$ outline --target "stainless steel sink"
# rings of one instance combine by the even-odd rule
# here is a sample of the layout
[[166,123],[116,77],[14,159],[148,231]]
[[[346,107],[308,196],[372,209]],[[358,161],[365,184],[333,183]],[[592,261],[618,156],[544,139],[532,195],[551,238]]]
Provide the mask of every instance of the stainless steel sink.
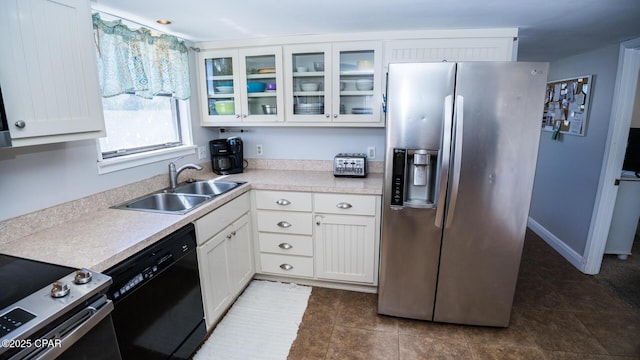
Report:
[[207,181],[199,181],[188,183],[184,183],[176,187],[175,193],[195,194],[202,195],[219,195],[224,193],[228,191],[241,185],[241,183],[224,181],[217,181],[209,180]]
[[113,208],[135,210],[171,214],[184,214],[209,201],[220,195],[225,193],[243,184],[243,182],[215,181],[210,180],[203,180],[192,182],[179,184],[174,190],[168,188],[131,200],[119,205],[113,206]]
[[211,196],[189,194],[169,193],[153,193],[127,203],[118,208],[123,208],[155,212],[183,214],[212,198]]

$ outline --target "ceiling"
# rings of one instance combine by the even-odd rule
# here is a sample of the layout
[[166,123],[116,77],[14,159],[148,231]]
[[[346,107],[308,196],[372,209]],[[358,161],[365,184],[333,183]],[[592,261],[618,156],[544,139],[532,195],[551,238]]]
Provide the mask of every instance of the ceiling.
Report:
[[[293,35],[326,34],[379,31],[515,27],[519,29],[518,59],[522,61],[550,61],[640,36],[640,0],[439,0],[278,0],[271,2],[260,0],[231,0],[227,1],[197,0],[91,0],[94,8],[182,38],[193,42],[274,37]],[[157,25],[156,19],[170,19],[173,23],[167,26]]]

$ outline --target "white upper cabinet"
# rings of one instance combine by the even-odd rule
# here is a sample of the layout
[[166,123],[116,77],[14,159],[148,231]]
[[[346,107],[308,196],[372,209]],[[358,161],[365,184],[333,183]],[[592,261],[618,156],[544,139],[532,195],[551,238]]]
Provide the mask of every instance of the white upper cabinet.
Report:
[[0,79],[13,145],[20,146],[51,143],[100,137],[105,135],[104,121],[98,77],[96,55],[92,33],[91,14],[88,0],[3,0],[0,5]]
[[375,41],[366,41],[330,44],[316,44],[284,46],[285,68],[286,123],[306,123],[360,126],[364,123],[368,126],[382,125],[381,112],[381,76],[382,43]]
[[281,114],[283,110],[282,82],[280,72],[282,68],[281,47],[262,47],[256,48],[218,50],[201,52],[198,56],[198,72],[202,109],[202,125],[214,126],[225,125],[236,125],[244,123],[270,123],[281,122],[285,118]]
[[334,122],[345,123],[378,123],[381,127],[385,123],[381,120],[382,98],[382,42],[358,42],[356,43],[339,43],[333,45],[332,78],[332,85],[334,90],[332,94],[333,101],[332,116]]
[[308,44],[306,45],[284,46],[284,68],[286,96],[286,108],[285,115],[288,122],[313,123],[331,122],[330,114],[332,110],[331,103],[332,99],[331,94],[331,44]]
[[[201,96],[202,126],[248,126],[337,127],[385,127],[384,103],[387,64],[394,62],[457,61],[515,61],[514,44],[518,32],[516,28],[480,29],[411,31],[298,36],[203,43],[196,45],[209,50],[199,53],[198,76]],[[245,87],[252,82],[259,82],[266,85],[264,90],[249,93]],[[222,109],[222,114],[216,110],[216,105]]]
[[282,122],[284,118],[280,113],[284,107],[282,91],[283,86],[281,78],[282,64],[282,60],[281,47],[271,47],[267,48],[253,48],[243,49],[239,50],[241,67],[241,90],[243,109],[243,121],[263,123],[268,122]]

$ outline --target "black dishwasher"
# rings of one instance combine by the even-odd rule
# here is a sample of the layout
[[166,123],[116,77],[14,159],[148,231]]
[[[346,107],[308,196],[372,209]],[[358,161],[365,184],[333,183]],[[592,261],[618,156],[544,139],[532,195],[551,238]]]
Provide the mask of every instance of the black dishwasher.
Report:
[[189,224],[115,266],[105,272],[114,279],[108,295],[113,301],[115,308],[112,314],[116,335],[123,359],[188,359],[206,336],[206,330],[196,253],[195,230],[193,224]]

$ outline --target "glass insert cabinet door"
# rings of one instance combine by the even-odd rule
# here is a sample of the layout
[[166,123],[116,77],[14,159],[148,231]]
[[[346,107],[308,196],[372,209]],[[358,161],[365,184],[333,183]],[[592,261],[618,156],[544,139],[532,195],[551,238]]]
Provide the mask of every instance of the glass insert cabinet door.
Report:
[[378,43],[374,44],[363,43],[361,44],[335,44],[333,51],[333,64],[336,69],[333,73],[333,78],[332,82],[335,90],[332,98],[333,107],[332,122],[379,122],[380,118],[382,85],[380,68],[381,62],[381,48]]
[[243,103],[244,107],[242,115],[244,121],[257,121],[261,122],[270,121],[277,121],[281,118],[278,116],[279,112],[283,112],[282,102],[280,74],[278,72],[282,69],[280,48],[269,49],[267,48],[260,48],[258,49],[249,49],[241,50],[240,55],[243,66],[242,82],[246,85],[243,88]]
[[237,59],[233,51],[228,54],[223,53],[210,56],[205,56],[203,60],[204,68],[204,74],[206,81],[206,91],[207,115],[231,120],[235,119],[239,122],[241,113],[240,96],[240,89],[236,74],[238,66]]
[[203,109],[204,115],[203,122],[229,123],[238,122],[267,122],[278,121],[282,118],[279,114],[283,108],[283,102],[280,76],[277,72],[282,69],[281,52],[280,48],[254,48],[242,50],[213,51],[201,54],[201,71],[206,80],[205,87],[207,109]]
[[360,42],[356,43],[330,44],[310,44],[284,47],[287,106],[286,122],[337,122],[360,123],[380,122],[381,92],[380,66],[381,47],[379,42]]
[[331,100],[331,65],[330,60],[331,44],[315,44],[294,46],[285,48],[285,75],[287,83],[287,122],[328,122],[332,111]]

